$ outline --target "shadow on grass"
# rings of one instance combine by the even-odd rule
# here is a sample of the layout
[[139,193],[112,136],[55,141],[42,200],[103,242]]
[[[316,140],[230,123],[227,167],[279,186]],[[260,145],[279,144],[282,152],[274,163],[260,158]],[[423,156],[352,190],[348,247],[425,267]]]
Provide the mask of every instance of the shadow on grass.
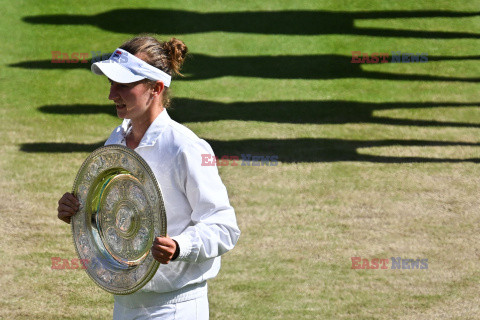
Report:
[[[465,103],[453,102],[412,102],[368,103],[336,100],[326,101],[280,101],[223,103],[211,101],[182,98],[175,98],[173,102],[173,106],[168,112],[173,119],[181,123],[192,122],[203,122],[225,120],[254,121],[273,122],[279,123],[324,124],[367,123],[393,125],[426,126],[472,127],[480,128],[480,123],[467,123],[447,121],[400,119],[374,116],[373,112],[379,110],[425,108],[452,107],[480,107],[480,102]],[[48,105],[38,108],[41,112],[51,114],[76,115],[81,114],[106,114],[117,117],[114,105],[80,105]]]
[[[207,140],[211,145],[217,156],[228,155],[237,155],[241,158],[241,154],[261,155],[268,156],[277,155],[280,162],[290,163],[297,162],[332,162],[349,161],[383,163],[448,163],[469,162],[480,163],[480,158],[459,159],[443,158],[412,157],[369,155],[359,153],[358,148],[387,147],[397,146],[410,147],[438,147],[461,146],[479,147],[480,143],[456,142],[450,142],[423,140],[356,140],[304,138],[302,139],[251,139],[227,141],[213,140]],[[49,153],[82,152],[90,152],[103,145],[102,142],[92,144],[70,143],[45,143],[28,143],[20,145],[20,150],[24,152]]]
[[101,142],[89,144],[79,143],[52,143],[46,142],[30,143],[20,144],[20,151],[26,152],[45,153],[62,153],[85,152],[91,152],[100,147],[104,145],[105,141]]
[[[272,56],[251,56],[217,57],[194,53],[186,64],[183,71],[186,76],[175,81],[202,80],[229,76],[236,77],[251,77],[275,79],[331,79],[354,78],[381,80],[439,81],[480,82],[480,77],[471,78],[413,74],[406,74],[364,70],[361,64],[351,63],[352,57],[340,55],[294,55]],[[12,64],[8,66],[30,69],[81,69],[90,70],[90,63],[53,63],[49,60],[42,60],[38,61],[26,61]],[[458,60],[480,60],[480,55],[473,56],[429,56],[429,61]],[[417,67],[422,67],[425,63],[415,63]],[[379,66],[391,65],[390,62]]]
[[81,15],[63,14],[30,16],[22,17],[23,21],[34,24],[69,25],[92,25],[113,32],[129,34],[149,33],[170,34],[184,34],[214,32],[232,32],[262,34],[314,35],[328,34],[369,36],[447,39],[460,38],[480,38],[480,34],[468,32],[440,31],[406,30],[382,28],[365,28],[355,26],[355,19],[395,19],[418,18],[457,18],[479,16],[480,12],[467,12],[432,10],[420,11],[360,11],[356,12],[342,11],[274,11],[228,12],[201,13],[192,11],[160,9],[140,8],[138,9],[116,9],[94,15]]

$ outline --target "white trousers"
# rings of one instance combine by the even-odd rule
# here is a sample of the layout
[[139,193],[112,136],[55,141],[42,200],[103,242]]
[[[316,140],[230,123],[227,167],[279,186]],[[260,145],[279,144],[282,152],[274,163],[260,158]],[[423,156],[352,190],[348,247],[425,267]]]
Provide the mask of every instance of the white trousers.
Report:
[[124,306],[117,302],[114,305],[113,320],[142,320],[151,319],[174,320],[209,320],[209,307],[207,294],[204,295],[204,296],[194,299],[181,302],[148,307],[134,308],[129,308]]

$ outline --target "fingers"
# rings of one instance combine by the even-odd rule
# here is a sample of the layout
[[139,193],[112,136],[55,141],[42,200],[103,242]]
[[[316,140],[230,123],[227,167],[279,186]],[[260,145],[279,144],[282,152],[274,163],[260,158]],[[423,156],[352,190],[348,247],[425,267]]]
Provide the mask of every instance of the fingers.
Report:
[[68,205],[72,207],[79,207],[79,203],[80,204],[78,200],[75,196],[70,193],[65,193],[59,201],[58,203],[59,205],[62,203]]
[[78,210],[78,207],[72,207],[64,204],[60,204],[57,210],[58,210],[59,214],[62,213],[63,216],[71,216],[75,214]]
[[152,255],[156,260],[163,264],[168,264],[172,259],[175,253],[176,249],[176,244],[171,238],[167,237],[156,237],[153,244],[151,249]]
[[70,193],[65,193],[62,197],[58,202],[59,205],[57,209],[58,213],[57,217],[61,220],[67,223],[71,223],[71,216],[72,216],[78,211],[80,204],[77,198]]
[[57,215],[59,219],[66,222],[66,223],[70,223],[71,219],[71,215],[72,216],[77,212],[70,207],[69,207],[62,204],[62,205],[59,206],[58,211],[58,215]]
[[175,243],[168,235],[165,237],[155,237],[154,240],[154,244],[156,244],[167,247],[175,247]]
[[152,256],[158,261],[163,264],[168,264],[171,260],[173,256],[173,254],[172,254],[167,251],[160,250],[156,248],[152,247],[151,252],[152,252]]
[[164,251],[158,250],[152,247],[151,251],[154,258],[162,264],[167,264],[170,262],[173,255],[169,254],[169,253]]

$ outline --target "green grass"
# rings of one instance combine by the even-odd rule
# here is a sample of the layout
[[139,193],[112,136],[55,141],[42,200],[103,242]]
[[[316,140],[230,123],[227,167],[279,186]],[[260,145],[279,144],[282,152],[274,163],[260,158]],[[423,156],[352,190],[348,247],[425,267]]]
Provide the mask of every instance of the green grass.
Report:
[[[209,283],[211,319],[479,319],[478,294],[480,276],[477,265],[480,252],[478,178],[480,113],[478,47],[480,20],[477,1],[286,1],[160,1],[81,2],[27,1],[2,1],[0,69],[1,101],[0,216],[4,232],[0,233],[0,319],[111,319],[114,298],[94,285],[83,270],[51,270],[51,257],[76,258],[69,227],[56,218],[56,202],[65,191],[69,191],[78,168],[92,149],[102,144],[119,121],[110,106],[106,79],[92,75],[86,65],[51,65],[51,51],[73,52],[110,51],[138,32],[156,32],[161,40],[175,36],[185,41],[192,54],[185,66],[186,78],[174,80],[172,88],[175,98],[171,115],[210,142],[218,156],[247,153],[280,156],[278,167],[218,167],[243,232],[236,249],[225,255],[220,275]],[[369,258],[429,258],[428,270],[352,270],[350,258],[354,256]],[[428,64],[351,64],[351,51],[428,53]],[[444,12],[456,12],[459,16],[445,16]]]

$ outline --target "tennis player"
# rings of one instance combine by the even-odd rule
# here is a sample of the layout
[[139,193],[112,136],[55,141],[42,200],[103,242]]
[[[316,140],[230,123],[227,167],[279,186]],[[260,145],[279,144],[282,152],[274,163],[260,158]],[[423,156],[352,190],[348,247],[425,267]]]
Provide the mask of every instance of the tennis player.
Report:
[[[115,295],[113,319],[209,319],[209,310],[207,292],[207,280],[216,276],[220,268],[220,256],[234,247],[240,235],[234,211],[229,202],[227,191],[220,178],[216,166],[201,166],[202,154],[214,155],[209,144],[195,135],[191,130],[171,119],[167,111],[170,102],[169,94],[173,76],[181,75],[180,70],[188,51],[186,45],[180,40],[173,38],[165,43],[148,36],[139,36],[126,42],[114,51],[108,60],[93,63],[91,69],[94,74],[106,76],[110,83],[109,99],[114,103],[118,117],[123,120],[122,124],[115,128],[105,144],[122,144],[135,151],[148,163],[161,187],[166,210],[168,237],[155,237],[151,252],[152,256],[162,264],[152,279],[139,291],[125,296]],[[79,201],[70,193],[65,193],[59,201],[58,218],[68,223],[79,208]]]

